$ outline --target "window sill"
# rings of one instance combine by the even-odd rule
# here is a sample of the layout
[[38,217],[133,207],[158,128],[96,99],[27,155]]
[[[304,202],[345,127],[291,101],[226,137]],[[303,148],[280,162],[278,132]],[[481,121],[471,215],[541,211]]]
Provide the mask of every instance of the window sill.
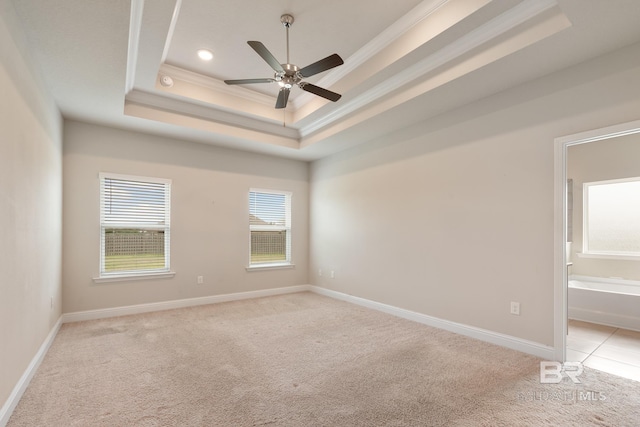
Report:
[[118,282],[127,281],[148,280],[166,278],[170,278],[174,277],[176,273],[172,271],[167,272],[152,273],[138,274],[128,274],[108,276],[99,277],[93,278],[94,283],[99,283]]
[[291,269],[295,268],[295,264],[286,263],[286,264],[282,263],[284,264],[261,264],[251,265],[246,267],[246,271],[250,272],[259,271],[271,270],[284,269]]
[[575,253],[579,258],[604,259],[619,260],[623,260],[640,261],[640,255],[631,255],[615,254],[593,253]]

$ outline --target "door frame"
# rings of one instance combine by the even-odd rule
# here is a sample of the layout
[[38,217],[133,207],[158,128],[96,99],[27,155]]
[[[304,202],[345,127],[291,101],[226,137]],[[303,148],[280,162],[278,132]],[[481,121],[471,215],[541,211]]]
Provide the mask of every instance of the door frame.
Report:
[[568,310],[567,287],[568,279],[566,261],[566,249],[565,238],[567,230],[567,194],[566,190],[567,180],[567,151],[570,146],[588,143],[632,134],[640,133],[640,120],[634,121],[565,136],[559,137],[554,140],[554,351],[556,360],[562,362],[566,360],[566,332],[568,317]]

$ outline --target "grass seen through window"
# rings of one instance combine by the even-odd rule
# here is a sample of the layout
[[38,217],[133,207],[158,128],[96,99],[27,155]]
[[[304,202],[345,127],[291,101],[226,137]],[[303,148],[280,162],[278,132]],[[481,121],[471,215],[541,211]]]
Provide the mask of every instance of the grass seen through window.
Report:
[[105,256],[105,271],[110,272],[140,270],[155,270],[164,268],[164,254],[143,254],[141,255],[109,255]]
[[164,247],[165,243],[165,234],[163,231],[151,230],[129,229],[107,229],[105,233],[105,247],[104,272],[117,272],[147,270],[156,270],[163,269],[165,265]]

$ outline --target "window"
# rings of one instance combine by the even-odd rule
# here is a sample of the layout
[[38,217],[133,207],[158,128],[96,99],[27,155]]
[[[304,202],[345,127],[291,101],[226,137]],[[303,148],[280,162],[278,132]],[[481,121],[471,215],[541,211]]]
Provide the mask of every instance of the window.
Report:
[[105,174],[100,174],[100,225],[101,229],[100,250],[100,278],[109,277],[140,275],[156,273],[168,273],[170,265],[170,195],[171,181],[164,179]]
[[640,178],[584,183],[583,240],[583,253],[588,254],[594,254],[616,256],[640,256]]
[[291,264],[291,193],[266,190],[251,189],[249,193],[249,219],[251,240],[250,245],[250,266],[287,265]]

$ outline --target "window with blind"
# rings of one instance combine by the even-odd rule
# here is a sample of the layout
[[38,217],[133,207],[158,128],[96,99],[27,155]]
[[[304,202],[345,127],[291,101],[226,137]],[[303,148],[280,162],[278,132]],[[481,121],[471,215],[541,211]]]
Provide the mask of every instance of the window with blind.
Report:
[[597,255],[620,256],[640,256],[640,177],[635,178],[585,183],[583,185],[583,200],[584,204],[583,217],[583,253]]
[[171,181],[166,179],[139,177],[102,173],[100,177],[100,225],[101,229],[100,250],[100,277],[111,277],[169,272],[170,264],[170,199]]
[[291,192],[251,189],[249,193],[249,219],[251,240],[250,245],[250,266],[291,264]]

